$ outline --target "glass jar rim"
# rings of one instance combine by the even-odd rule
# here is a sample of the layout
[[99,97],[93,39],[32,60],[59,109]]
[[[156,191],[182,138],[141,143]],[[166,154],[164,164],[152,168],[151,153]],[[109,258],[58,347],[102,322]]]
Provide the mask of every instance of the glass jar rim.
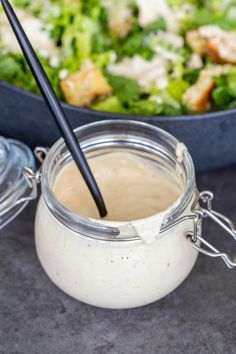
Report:
[[[82,216],[72,211],[66,207],[58,200],[51,187],[49,179],[49,175],[52,162],[56,159],[60,162],[58,151],[66,148],[67,156],[71,156],[67,149],[63,138],[60,138],[50,149],[43,164],[42,171],[42,177],[41,181],[42,193],[45,203],[54,216],[65,226],[75,232],[84,236],[106,241],[133,241],[142,239],[137,234],[135,228],[133,228],[133,235],[130,236],[131,229],[130,229],[132,221],[121,223],[117,222],[117,227],[109,225],[108,220],[106,222]],[[149,131],[169,142],[175,149],[180,142],[179,140],[169,133],[162,129],[146,123],[138,121],[126,120],[113,120],[111,119],[87,124],[74,130],[78,138],[85,134],[90,130],[96,130],[104,128],[113,127],[120,124],[125,130],[138,128]],[[195,180],[195,171],[193,162],[191,156],[187,150],[183,154],[183,164],[186,170],[187,179],[185,187],[183,192],[176,202],[169,209],[171,210],[170,221],[166,220],[166,226],[161,228],[160,233],[171,227],[171,220],[175,220],[175,214],[185,209],[192,197],[196,185]],[[87,141],[82,139],[80,142],[82,148],[86,153]],[[141,220],[145,221],[153,217],[152,216]]]

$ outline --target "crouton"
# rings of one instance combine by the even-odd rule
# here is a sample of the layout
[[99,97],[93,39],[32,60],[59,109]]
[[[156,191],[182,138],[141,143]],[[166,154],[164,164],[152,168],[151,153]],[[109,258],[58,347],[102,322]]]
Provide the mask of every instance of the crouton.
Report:
[[121,11],[115,14],[113,11],[109,17],[108,24],[108,29],[113,33],[119,38],[123,39],[124,38],[129,34],[132,29],[132,23],[133,25],[132,17],[130,11],[125,9],[121,13]]
[[73,105],[84,107],[88,107],[96,98],[111,95],[112,89],[107,80],[102,74],[94,65],[90,63],[86,63],[83,68],[79,71],[69,76],[61,81],[61,88],[65,96],[67,102]]
[[105,7],[108,13],[108,22],[107,26],[109,31],[114,34],[119,38],[123,39],[124,38],[131,32],[133,24],[133,18],[132,11],[129,7],[129,0],[116,1],[106,0],[101,0],[101,4]]
[[206,54],[210,56],[214,62],[219,63],[228,63],[232,64],[236,63],[236,34],[232,32],[221,29],[220,26],[210,25],[208,26],[203,26],[197,29],[198,30],[191,31],[186,34],[186,38],[187,42],[193,50],[195,54],[196,53],[202,56]]
[[221,62],[235,64],[236,62],[236,37],[233,39],[229,37],[222,37],[220,38],[213,38],[209,40],[208,47],[208,52],[209,56],[213,59],[214,62],[221,63]]
[[191,86],[185,93],[183,97],[183,100],[186,104],[190,111],[197,113],[203,113],[207,111],[208,110],[211,96],[211,93],[214,88],[215,84],[214,80],[211,78],[207,77],[203,79],[198,80],[196,84]]
[[183,96],[183,100],[187,106],[190,111],[197,113],[203,113],[209,110],[211,99],[211,94],[215,86],[215,82],[214,78],[228,73],[231,67],[230,65],[218,65],[211,68],[203,70],[202,71],[197,81],[194,85],[190,86]]
[[192,49],[195,53],[201,56],[207,53],[207,40],[202,37],[201,36],[198,30],[194,30],[189,32],[186,35],[186,40],[188,44]]

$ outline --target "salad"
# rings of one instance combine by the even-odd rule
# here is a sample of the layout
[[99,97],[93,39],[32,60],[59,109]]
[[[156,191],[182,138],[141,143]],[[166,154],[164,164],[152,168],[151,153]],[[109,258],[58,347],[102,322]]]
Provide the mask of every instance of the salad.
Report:
[[[12,0],[14,8],[42,63],[60,99],[72,105],[98,110],[118,113],[153,116],[160,115],[175,115],[199,113],[236,108],[236,1],[231,0],[61,0]],[[26,63],[2,9],[0,9],[0,79],[36,93],[38,89]]]

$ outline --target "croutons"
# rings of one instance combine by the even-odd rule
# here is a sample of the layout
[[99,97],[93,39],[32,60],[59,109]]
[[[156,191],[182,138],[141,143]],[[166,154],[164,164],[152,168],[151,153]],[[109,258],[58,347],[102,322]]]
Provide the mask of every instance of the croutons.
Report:
[[83,68],[79,71],[69,76],[65,79],[61,81],[61,88],[65,96],[67,102],[73,105],[84,107],[87,107],[97,98],[110,95],[112,91],[112,89],[107,80],[102,74],[94,65],[90,63],[86,63]]
[[187,42],[193,50],[196,53],[200,55],[208,54],[214,62],[219,63],[228,63],[232,64],[236,63],[236,34],[232,32],[226,31],[217,26],[202,26],[197,30],[191,31],[187,33],[186,38]]
[[133,24],[133,17],[132,12],[129,6],[130,1],[128,0],[117,1],[105,0],[101,0],[102,6],[103,6],[107,9],[108,13],[108,28],[110,32],[114,34],[119,38],[123,39],[124,38],[131,32]]
[[111,15],[109,16],[108,23],[108,27],[110,31],[116,35],[117,35],[117,37],[122,39],[126,37],[130,32],[132,28],[132,17],[131,12],[127,9],[122,10],[122,9],[117,13],[111,12]]
[[191,31],[186,34],[186,40],[189,45],[193,50],[195,53],[201,56],[207,53],[207,40],[202,37],[201,36],[198,30],[193,30],[195,31]]
[[219,63],[222,62],[229,63],[233,64],[236,63],[236,35],[234,39],[230,37],[226,38],[227,37],[217,38],[213,38],[209,41],[208,46],[208,52],[211,57],[214,61]]
[[207,111],[209,107],[209,104],[212,90],[213,90],[215,85],[214,80],[208,77],[204,78],[201,78],[196,84],[191,86],[185,93],[183,97],[183,100],[186,104],[189,110],[193,112],[199,113],[203,113]]
[[211,94],[215,86],[214,77],[220,76],[228,73],[231,67],[230,65],[219,65],[202,71],[197,82],[188,89],[185,93],[183,97],[183,101],[187,106],[190,111],[197,113],[204,113],[209,109],[211,101]]

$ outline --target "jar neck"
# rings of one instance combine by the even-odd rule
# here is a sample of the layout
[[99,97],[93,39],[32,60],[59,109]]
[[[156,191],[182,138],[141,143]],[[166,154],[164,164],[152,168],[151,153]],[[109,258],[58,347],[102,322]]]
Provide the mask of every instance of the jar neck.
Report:
[[[196,187],[194,166],[190,155],[187,150],[183,151],[180,160],[176,154],[177,148],[179,144],[178,140],[166,132],[158,128],[141,122],[123,120],[110,120],[91,124],[81,127],[74,131],[87,158],[92,158],[100,154],[104,154],[114,151],[128,151],[140,156],[145,157],[157,165],[162,171],[170,176],[177,176],[179,182],[182,186],[183,192],[178,200],[167,211],[162,224],[162,229],[169,228],[174,221],[182,214],[191,201]],[[110,241],[127,241],[140,239],[133,222],[120,223],[109,225],[109,222],[104,222],[84,217],[73,212],[60,203],[53,191],[53,185],[58,174],[65,165],[71,160],[71,156],[63,140],[61,139],[53,145],[45,160],[42,171],[42,191],[43,197],[49,209],[52,213],[63,225],[72,230],[85,236]],[[142,220],[143,222],[151,218],[147,218]]]

